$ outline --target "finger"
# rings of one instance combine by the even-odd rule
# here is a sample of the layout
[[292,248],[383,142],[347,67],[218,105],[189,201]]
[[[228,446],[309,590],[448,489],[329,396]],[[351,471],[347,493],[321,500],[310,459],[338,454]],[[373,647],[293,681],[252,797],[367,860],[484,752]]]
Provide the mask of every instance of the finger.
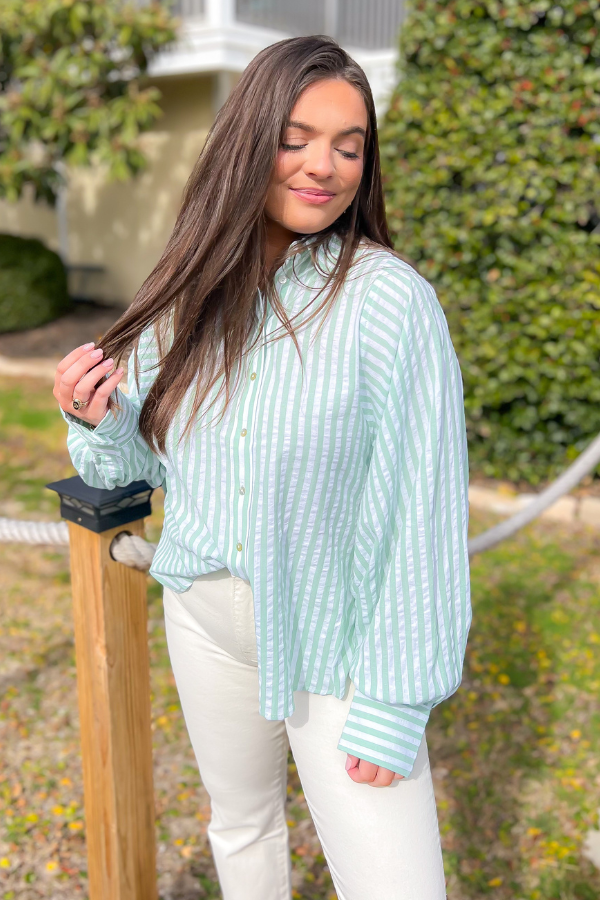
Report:
[[86,373],[90,369],[97,365],[102,358],[103,351],[99,347],[90,352],[84,353],[77,359],[66,369],[60,374],[57,368],[58,386],[58,392],[59,400],[70,400],[73,394],[73,389],[77,383]]
[[73,390],[74,395],[83,400],[88,399],[93,392],[99,381],[106,375],[113,372],[114,360],[110,358],[106,360],[103,360],[82,376],[78,382],[74,385]]
[[123,367],[113,373],[92,395],[88,405],[82,410],[69,409],[68,412],[80,419],[96,426],[103,420],[106,414],[108,407],[107,399],[110,394],[117,386],[123,375]]
[[371,783],[377,775],[378,769],[379,768],[376,764],[360,758],[359,765],[359,770],[364,782]]
[[358,766],[359,758],[350,754],[347,754],[346,765],[346,770],[351,778],[355,781],[354,776],[358,774]]
[[389,786],[392,782],[394,773],[386,768],[379,766],[375,779],[371,782],[371,786],[376,787],[384,787]]
[[349,768],[347,769],[347,773],[350,778],[357,783],[362,783],[362,777],[359,769],[359,765],[360,759],[355,756],[349,755],[347,760],[350,764]]
[[90,342],[90,343],[82,345],[69,353],[58,363],[55,376],[55,390],[57,390],[62,376],[71,366],[87,353],[90,353],[94,348],[94,342]]
[[108,398],[118,385],[123,376],[124,368],[119,368],[103,382],[99,386],[95,391],[90,401],[89,406],[85,408],[85,418],[97,425],[104,417],[108,407]]
[[74,349],[61,360],[57,365],[57,369],[61,374],[64,372],[83,355],[92,351],[95,346],[95,342],[89,342]]
[[394,776],[394,780],[400,780],[404,779],[404,776],[398,773],[395,773]]
[[374,764],[362,759],[358,759],[358,765],[349,769],[347,774],[357,783],[370,783],[375,777],[378,767]]
[[59,376],[58,393],[58,399],[61,404],[65,403],[70,404],[75,386],[90,369],[98,365],[102,357],[103,352],[99,347],[97,349],[83,354]]

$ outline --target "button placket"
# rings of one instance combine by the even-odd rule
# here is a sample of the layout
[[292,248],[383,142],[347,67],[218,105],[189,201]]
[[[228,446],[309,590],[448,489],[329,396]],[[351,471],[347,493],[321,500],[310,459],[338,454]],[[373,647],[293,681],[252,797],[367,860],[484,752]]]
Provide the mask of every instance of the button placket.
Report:
[[[252,485],[247,481],[248,473],[245,463],[245,455],[248,448],[246,442],[250,439],[253,429],[253,423],[250,419],[250,413],[251,401],[256,399],[253,393],[258,387],[257,372],[261,349],[248,365],[250,389],[245,393],[244,401],[239,412],[237,433],[238,463],[239,480],[237,485],[238,511],[237,521],[240,532],[236,546],[238,553],[242,552],[247,545],[248,531],[248,513],[250,506]],[[247,558],[243,558],[241,562],[247,574]],[[252,470],[252,444],[250,448],[250,473]]]
[[[238,482],[235,487],[237,491],[237,504],[238,540],[236,547],[238,554],[242,552],[246,543],[248,530],[247,525],[247,512],[245,492],[246,478],[247,474],[245,464],[245,436],[242,432],[248,433],[246,428],[242,429],[238,423],[236,428],[237,440],[237,448],[238,458],[237,460]],[[247,422],[248,416],[249,397],[247,391],[239,415],[239,423],[245,423]],[[242,558],[241,563],[245,566],[247,560]]]
[[[247,546],[248,526],[248,512],[250,508],[252,485],[247,483],[247,471],[244,463],[246,447],[246,440],[252,439],[249,450],[250,461],[249,466],[251,473],[253,469],[252,450],[254,444],[253,438],[256,432],[255,422],[250,421],[250,412],[251,398],[256,404],[256,395],[251,391],[258,391],[260,382],[260,364],[264,365],[266,350],[266,343],[262,341],[255,356],[250,360],[248,365],[250,390],[246,392],[243,404],[238,416],[238,463],[239,481],[237,486],[238,496],[238,528],[240,532],[236,545],[238,554]],[[282,270],[277,277],[281,284],[287,283],[288,279]],[[239,562],[246,568],[248,558],[244,558]],[[266,322],[262,337],[265,338]]]
[[287,260],[278,271],[275,276],[275,282],[282,286],[286,285],[290,281],[289,272],[290,260]]
[[[284,292],[281,287],[290,283],[290,262],[288,259],[274,275],[274,283],[275,287],[278,291],[281,300],[284,300]],[[269,303],[266,319],[266,323],[269,323],[271,319],[277,318],[275,312]]]

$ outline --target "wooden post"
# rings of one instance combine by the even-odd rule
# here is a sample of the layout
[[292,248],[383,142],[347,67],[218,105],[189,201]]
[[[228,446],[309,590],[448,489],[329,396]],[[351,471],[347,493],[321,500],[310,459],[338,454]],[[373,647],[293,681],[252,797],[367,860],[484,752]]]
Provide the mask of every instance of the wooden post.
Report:
[[[69,496],[62,486],[81,479],[70,479],[48,486],[61,492],[61,512],[68,515],[79,708],[80,719],[90,900],[157,900],[155,832],[146,586],[146,574],[112,559],[109,546],[114,537],[124,530],[143,537],[144,518],[131,519],[146,511],[131,501],[131,492],[123,499],[126,489],[101,492],[104,505],[111,513],[102,520],[101,505],[92,498],[96,524],[90,524],[90,511],[73,504],[73,484]],[[117,516],[126,519],[128,524],[100,530],[114,515],[119,499],[126,504]],[[79,492],[99,492],[82,484],[75,485]],[[148,499],[151,490],[146,484]]]

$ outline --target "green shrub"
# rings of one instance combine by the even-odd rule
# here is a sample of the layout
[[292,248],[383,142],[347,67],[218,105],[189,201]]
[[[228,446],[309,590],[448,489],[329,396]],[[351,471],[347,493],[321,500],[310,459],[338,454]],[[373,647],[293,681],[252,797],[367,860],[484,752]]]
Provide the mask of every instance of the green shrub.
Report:
[[538,483],[562,470],[600,429],[600,0],[493,0],[415,0],[401,32],[400,80],[382,128],[381,143],[389,218],[397,250],[408,255],[436,288],[447,315],[463,373],[472,468],[488,475]]
[[12,332],[40,326],[65,314],[73,308],[73,303],[68,294],[66,270],[59,256],[36,239],[28,239],[6,234],[0,234],[0,332]]

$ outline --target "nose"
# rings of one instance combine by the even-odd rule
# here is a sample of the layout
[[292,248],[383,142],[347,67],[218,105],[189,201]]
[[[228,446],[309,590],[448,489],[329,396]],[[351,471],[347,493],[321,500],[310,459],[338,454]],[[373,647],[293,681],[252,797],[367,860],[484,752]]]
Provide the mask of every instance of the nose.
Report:
[[324,179],[334,174],[334,168],[332,151],[331,147],[322,142],[315,141],[310,147],[310,151],[304,166],[304,170],[307,175],[320,179]]

